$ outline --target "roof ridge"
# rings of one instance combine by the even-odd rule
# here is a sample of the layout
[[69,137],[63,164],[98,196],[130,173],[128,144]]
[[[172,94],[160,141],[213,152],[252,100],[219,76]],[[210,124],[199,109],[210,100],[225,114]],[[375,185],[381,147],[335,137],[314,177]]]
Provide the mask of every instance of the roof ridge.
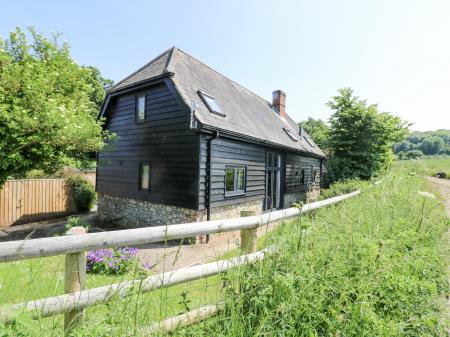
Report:
[[[144,69],[159,58],[166,54],[166,53],[171,52],[173,53],[173,51],[176,47],[174,46],[170,48],[159,54],[159,55],[152,59],[141,67],[139,68],[135,71],[118,82],[113,85],[108,91],[110,91],[112,90],[125,81]],[[166,68],[165,66],[164,71],[167,71],[167,66],[172,56],[172,54],[171,54],[167,61]]]
[[175,48],[179,51],[192,58],[216,73],[222,76],[231,82],[245,90],[252,94],[256,96],[267,103],[271,106],[272,106],[272,103],[266,99],[264,98],[252,91],[223,74],[213,68],[207,64],[179,48],[173,47]]

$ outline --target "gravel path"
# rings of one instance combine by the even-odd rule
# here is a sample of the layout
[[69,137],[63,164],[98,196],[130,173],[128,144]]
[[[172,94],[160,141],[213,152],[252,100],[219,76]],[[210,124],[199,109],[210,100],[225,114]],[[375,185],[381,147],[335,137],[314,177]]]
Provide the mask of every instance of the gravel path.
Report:
[[[149,263],[155,266],[153,270],[159,272],[172,270],[203,263],[209,262],[216,259],[220,256],[239,247],[240,239],[240,231],[221,233],[211,235],[208,243],[202,244],[194,244],[190,245],[186,244],[180,245],[179,243],[157,244],[150,244],[139,247],[139,257],[142,263]],[[274,229],[280,222],[276,222],[258,228],[258,237],[259,237]]]
[[[432,184],[441,194],[445,204],[446,212],[447,215],[450,219],[450,180],[446,179],[442,179],[431,177],[426,177]],[[450,297],[447,296],[447,320],[450,320]],[[447,239],[450,245],[450,228],[447,234]],[[448,265],[448,275],[450,275],[450,262]],[[450,329],[447,327],[447,331],[450,337]],[[450,282],[450,278],[448,281]]]

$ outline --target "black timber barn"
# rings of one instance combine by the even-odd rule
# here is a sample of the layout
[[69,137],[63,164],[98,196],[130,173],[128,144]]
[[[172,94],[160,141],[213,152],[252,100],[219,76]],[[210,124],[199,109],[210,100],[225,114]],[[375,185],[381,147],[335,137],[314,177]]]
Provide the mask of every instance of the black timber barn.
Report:
[[100,219],[131,227],[168,224],[234,217],[239,217],[241,211],[252,211],[258,213],[288,207],[295,202],[315,199],[319,193],[325,155],[305,132],[285,112],[286,94],[280,90],[273,91],[273,102],[267,101],[174,46],[160,55],[112,87],[108,92],[100,114],[105,120],[105,128],[117,135],[116,141],[98,154],[97,176],[98,210]]

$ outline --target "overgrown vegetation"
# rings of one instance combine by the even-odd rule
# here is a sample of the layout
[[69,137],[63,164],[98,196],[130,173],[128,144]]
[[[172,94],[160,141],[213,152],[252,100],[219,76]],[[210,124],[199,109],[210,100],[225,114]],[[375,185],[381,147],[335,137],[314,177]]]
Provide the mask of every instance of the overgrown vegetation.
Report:
[[446,242],[444,236],[450,223],[444,214],[442,203],[417,192],[427,189],[424,179],[401,172],[385,177],[382,184],[366,188],[361,195],[342,204],[323,209],[280,228],[271,238],[271,242],[277,245],[278,251],[256,266],[239,273],[239,281],[235,284],[232,278],[227,278],[225,309],[217,317],[178,333],[185,336],[447,336],[442,315],[444,298],[448,291],[446,268]]
[[82,164],[95,160],[95,151],[101,149],[105,140],[109,138],[109,134],[102,130],[101,122],[96,121],[99,107],[105,95],[105,88],[112,82],[103,78],[97,68],[77,65],[71,57],[68,43],[58,44],[58,35],[54,35],[51,40],[29,28],[30,42],[26,33],[18,28],[5,40],[0,39],[0,188],[8,177],[23,177],[29,170],[40,169],[52,174],[66,165],[89,166]]
[[338,181],[330,185],[329,188],[321,190],[321,195],[320,193],[319,200],[331,198],[340,195],[342,195],[356,191],[356,190],[364,188],[370,185],[370,182],[364,181],[357,179],[353,179],[347,180]]
[[[445,216],[442,203],[422,191],[431,192],[419,169],[411,176],[413,167],[423,167],[423,173],[427,169],[428,161],[416,166],[412,161],[395,165],[394,172],[383,178],[382,183],[377,185],[359,181],[338,182],[329,192],[330,196],[359,188],[363,189],[362,194],[339,204],[321,209],[281,226],[262,241],[266,246],[276,244],[278,252],[255,266],[243,267],[225,274],[145,294],[139,294],[139,287],[133,290],[129,298],[89,308],[84,321],[74,332],[74,336],[121,336],[130,334],[140,337],[139,328],[147,325],[152,321],[175,315],[207,303],[223,302],[225,310],[207,321],[175,332],[176,336],[395,336],[447,336],[444,326],[443,307],[448,290],[446,269],[448,253],[445,236],[450,221]],[[1,303],[12,303],[62,293],[63,257],[54,257],[0,264]],[[20,317],[14,326],[0,327],[0,336],[41,336],[56,335],[62,331],[61,316],[33,321],[26,317]],[[96,286],[144,276],[141,269],[131,269],[120,277],[116,275],[88,275],[88,287]],[[442,169],[448,162],[431,161],[430,167]]]
[[310,119],[300,123],[328,155],[327,170],[325,181],[326,185],[339,180],[356,179],[368,180],[380,174],[387,169],[394,159],[392,148],[395,142],[402,140],[407,133],[407,123],[387,112],[380,112],[375,104],[368,105],[366,101],[354,95],[353,90],[349,88],[338,89],[338,95],[326,104],[334,111],[329,120],[329,126],[321,120]]
[[66,181],[71,191],[71,195],[75,204],[75,206],[78,212],[89,212],[94,205],[96,201],[96,197],[95,190],[94,186],[80,175],[74,174],[66,178]]

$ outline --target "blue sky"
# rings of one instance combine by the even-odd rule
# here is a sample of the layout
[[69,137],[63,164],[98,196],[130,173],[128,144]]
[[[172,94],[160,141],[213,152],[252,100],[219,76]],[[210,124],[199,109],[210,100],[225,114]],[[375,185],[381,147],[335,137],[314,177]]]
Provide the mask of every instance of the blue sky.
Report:
[[69,42],[74,59],[79,63],[98,67],[106,77],[118,81],[163,51],[175,45],[256,93],[270,100],[273,89],[283,89],[287,94],[287,112],[297,121],[312,117],[327,120],[331,113],[325,104],[339,87],[349,86],[370,103],[378,103],[381,110],[392,112],[413,123],[414,130],[450,129],[450,111],[449,107],[450,83],[450,1],[442,0],[292,1],[235,0],[211,1],[192,0],[187,1],[32,1],[15,0],[2,3],[0,18],[0,36],[4,37],[17,26],[24,28],[31,25],[48,36],[54,30],[63,34],[61,39]]

